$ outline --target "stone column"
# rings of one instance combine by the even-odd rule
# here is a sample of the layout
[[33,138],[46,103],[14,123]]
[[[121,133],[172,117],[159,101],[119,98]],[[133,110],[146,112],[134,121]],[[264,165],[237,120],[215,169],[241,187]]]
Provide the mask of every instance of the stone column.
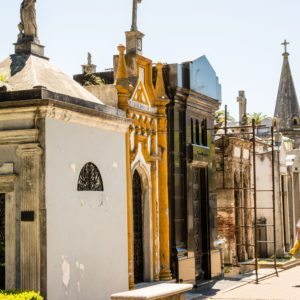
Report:
[[[159,229],[160,251],[160,280],[171,280],[172,278],[170,270],[170,245],[169,222],[169,212],[168,189],[168,171],[167,140],[167,119],[165,114],[161,114],[158,120],[158,145],[161,150],[161,160],[158,161],[158,178],[159,184],[158,188],[159,194]],[[165,105],[161,109],[161,113],[165,110]]]
[[39,204],[40,200],[41,160],[42,149],[36,144],[20,145],[17,150],[17,154],[20,158],[20,179],[19,183],[20,191],[20,208],[21,212],[20,239],[20,270],[21,290],[31,290],[40,291],[40,245],[39,222]]
[[168,188],[168,166],[167,143],[167,122],[166,107],[169,102],[169,100],[166,94],[163,76],[163,65],[159,62],[156,67],[157,71],[157,77],[155,90],[157,98],[156,104],[157,110],[158,146],[161,151],[161,158],[158,162],[158,178],[159,186],[158,184],[159,200],[159,229],[160,251],[160,280],[171,280],[172,278],[170,270],[170,238],[169,211]]
[[[152,215],[153,237],[153,267],[154,281],[159,281],[159,243],[158,224],[158,220],[157,197],[157,161],[153,161],[151,165],[151,171],[152,193]],[[155,155],[157,152],[157,142],[156,140],[157,136],[155,131],[153,131],[151,137],[151,155]]]

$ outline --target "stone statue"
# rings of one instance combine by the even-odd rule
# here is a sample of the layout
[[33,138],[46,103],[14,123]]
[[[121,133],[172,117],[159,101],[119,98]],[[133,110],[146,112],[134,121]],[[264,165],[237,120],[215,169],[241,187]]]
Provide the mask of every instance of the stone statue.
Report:
[[137,31],[137,14],[138,4],[139,4],[143,1],[141,0],[133,0],[133,9],[132,22],[131,31]]
[[36,11],[35,6],[36,0],[23,0],[21,4],[20,12],[21,22],[18,27],[19,27],[20,33],[19,37],[28,37],[37,38],[37,32],[36,15]]
[[92,56],[90,52],[88,52],[87,65],[90,66],[92,65]]

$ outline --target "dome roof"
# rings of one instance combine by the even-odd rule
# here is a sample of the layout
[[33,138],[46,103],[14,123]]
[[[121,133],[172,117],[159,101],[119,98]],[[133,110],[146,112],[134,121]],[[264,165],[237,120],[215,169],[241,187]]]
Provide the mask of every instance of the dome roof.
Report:
[[104,104],[69,76],[64,73],[50,62],[48,59],[33,55],[17,54],[19,55],[12,55],[0,63],[0,74],[4,75],[6,83],[8,86],[10,91],[15,91],[30,90],[37,87],[44,87],[50,91],[72,97],[99,104]]

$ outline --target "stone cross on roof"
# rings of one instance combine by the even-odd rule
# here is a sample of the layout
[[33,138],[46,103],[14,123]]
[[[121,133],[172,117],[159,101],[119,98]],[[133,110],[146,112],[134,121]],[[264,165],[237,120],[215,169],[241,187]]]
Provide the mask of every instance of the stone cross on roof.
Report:
[[135,31],[139,30],[137,28],[137,16],[138,4],[139,4],[143,1],[141,0],[133,0],[133,5],[132,22],[131,31]]
[[281,45],[285,46],[284,47],[284,51],[283,55],[288,55],[287,48],[287,47],[290,43],[286,41],[288,40],[284,40],[284,41]]

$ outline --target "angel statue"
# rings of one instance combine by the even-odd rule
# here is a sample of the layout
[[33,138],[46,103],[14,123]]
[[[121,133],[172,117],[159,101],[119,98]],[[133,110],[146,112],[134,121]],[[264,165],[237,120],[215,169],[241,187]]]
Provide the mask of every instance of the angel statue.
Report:
[[20,35],[22,37],[28,37],[37,38],[37,33],[36,14],[36,10],[35,8],[36,0],[23,0],[21,4],[20,13],[21,21],[19,25]]

